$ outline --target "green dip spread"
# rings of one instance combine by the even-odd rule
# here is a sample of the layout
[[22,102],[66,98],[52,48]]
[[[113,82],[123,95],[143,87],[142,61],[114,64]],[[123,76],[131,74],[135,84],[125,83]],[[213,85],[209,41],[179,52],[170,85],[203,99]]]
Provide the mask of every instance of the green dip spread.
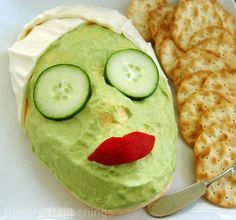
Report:
[[[133,101],[105,82],[103,74],[106,61],[113,52],[123,49],[136,47],[123,36],[115,33],[110,30],[94,24],[82,24],[74,30],[66,34],[58,40],[54,42],[40,58],[35,67],[28,88],[28,101],[29,107],[25,123],[25,130],[32,144],[33,151],[50,169],[63,184],[81,200],[93,207],[106,210],[124,208],[131,208],[151,199],[157,194],[168,184],[175,169],[176,145],[176,139],[177,131],[173,107],[172,97],[165,79],[161,75],[158,87],[153,95],[141,101]],[[83,110],[71,119],[62,121],[55,121],[44,118],[36,109],[32,97],[33,89],[37,78],[42,71],[50,66],[61,63],[78,65],[88,73],[92,84],[92,96]],[[156,136],[155,145],[151,153],[142,159],[131,163],[117,166],[106,166],[90,161],[86,158],[106,139],[113,136],[121,136],[134,131],[140,131]]]

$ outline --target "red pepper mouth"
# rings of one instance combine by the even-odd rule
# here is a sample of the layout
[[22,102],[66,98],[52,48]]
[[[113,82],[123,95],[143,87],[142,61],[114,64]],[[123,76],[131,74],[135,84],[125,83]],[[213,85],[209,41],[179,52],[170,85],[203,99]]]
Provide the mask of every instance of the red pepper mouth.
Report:
[[88,158],[89,161],[94,161],[102,164],[107,166],[118,165],[129,163],[140,159],[148,155],[152,150],[154,146],[155,140],[155,136],[144,133],[142,132],[136,131],[125,135],[122,137],[111,137],[102,142],[96,149]]

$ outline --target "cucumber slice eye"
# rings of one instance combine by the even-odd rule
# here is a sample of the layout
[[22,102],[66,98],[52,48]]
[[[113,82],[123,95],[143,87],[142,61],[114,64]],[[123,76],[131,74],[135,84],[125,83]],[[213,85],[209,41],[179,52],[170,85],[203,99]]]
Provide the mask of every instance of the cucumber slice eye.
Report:
[[56,120],[63,120],[68,119],[72,117],[76,114],[80,112],[85,106],[90,97],[91,93],[91,85],[90,80],[86,72],[79,67],[74,65],[66,64],[59,64],[48,68],[41,73],[36,82],[33,93],[33,97],[34,103],[39,112],[45,117],[49,119]]
[[139,50],[133,49],[126,49],[116,52],[111,55],[106,64],[105,71],[105,78],[108,83],[116,88],[121,92],[127,96],[133,99],[143,99],[148,97],[156,90],[158,83],[159,79],[159,75],[157,67],[152,58],[143,52]]

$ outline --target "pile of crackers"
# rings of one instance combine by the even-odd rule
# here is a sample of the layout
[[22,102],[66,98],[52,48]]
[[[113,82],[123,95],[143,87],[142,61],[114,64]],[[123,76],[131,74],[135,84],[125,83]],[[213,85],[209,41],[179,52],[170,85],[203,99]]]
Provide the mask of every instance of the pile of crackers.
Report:
[[[179,113],[179,127],[183,138],[188,145],[194,148],[195,170],[197,180],[208,180],[218,175],[228,168],[236,164],[236,19],[223,8],[217,0],[179,0],[177,5],[169,4],[166,0],[132,0],[128,7],[127,15],[133,22],[144,38],[148,41],[154,43],[157,55],[167,76],[172,80],[177,92],[177,102]],[[236,174],[221,179],[210,186],[206,195],[207,199],[217,205],[224,207],[236,207]]]

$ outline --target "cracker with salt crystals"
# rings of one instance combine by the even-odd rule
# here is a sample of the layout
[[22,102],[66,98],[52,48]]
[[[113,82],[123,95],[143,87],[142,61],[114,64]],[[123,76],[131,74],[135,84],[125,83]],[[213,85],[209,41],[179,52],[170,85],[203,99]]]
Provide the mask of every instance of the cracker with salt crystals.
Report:
[[132,21],[134,25],[139,31],[143,37],[146,41],[151,41],[151,35],[149,31],[148,22],[148,15],[151,11],[160,6],[167,4],[166,0],[133,0],[129,3],[127,11],[127,17],[132,20]]
[[158,56],[160,56],[161,51],[161,47],[163,43],[165,40],[166,39],[170,37],[170,26],[173,20],[173,14],[171,14],[173,13],[169,14],[162,20],[159,31],[158,32],[155,39],[155,50]]
[[161,47],[163,43],[165,40],[166,39],[170,37],[169,27],[165,26],[159,28],[161,29],[159,30],[156,36],[155,43],[155,49],[157,56],[159,56],[160,58],[161,48]]
[[161,46],[160,53],[160,58],[162,66],[164,69],[167,75],[171,78],[172,78],[172,74],[176,63],[179,58],[183,53],[183,51],[179,49],[171,38],[167,38],[163,43]]
[[200,71],[185,77],[185,78],[181,83],[177,93],[177,102],[178,108],[180,111],[182,107],[188,98],[194,93],[200,90],[204,83],[207,78],[213,72],[205,71]]
[[[236,164],[236,142],[220,141],[222,142],[217,142],[210,145],[207,145],[200,155],[195,156],[195,167],[196,165],[195,171],[197,180],[209,180],[219,175],[223,172],[228,168]],[[231,174],[230,176],[224,177],[210,185],[205,196],[208,200],[214,204],[224,207],[230,208],[231,207],[236,207],[236,174]]]
[[196,48],[188,51],[181,56],[180,57],[177,61],[174,68],[172,75],[173,82],[174,82],[176,86],[179,85],[179,84],[182,79],[182,77],[181,76],[183,71],[189,63],[190,63],[195,59],[197,59],[202,56],[207,54],[211,55],[212,53],[206,50],[204,50]]
[[188,144],[193,145],[194,145],[195,141],[196,141],[198,132],[197,131],[197,125],[200,118],[203,113],[213,106],[220,104],[228,103],[228,102],[223,95],[215,91],[205,90],[199,90],[199,91],[195,93],[187,99],[180,112],[180,131],[184,139]]
[[236,33],[236,18],[234,17],[228,12],[219,4],[216,4],[216,11],[220,17],[223,22],[223,27],[229,31],[231,32],[231,33],[234,37],[235,39]]
[[219,92],[225,95],[230,102],[236,103],[236,69],[225,69],[211,74],[206,80],[203,85],[204,90],[205,89],[214,90]]
[[208,71],[215,72],[229,67],[224,63],[223,59],[220,58],[209,51],[205,50],[202,51],[207,51],[207,53],[205,52],[194,57],[196,58],[191,60],[189,57],[190,62],[185,66],[179,70],[175,70],[173,74],[173,78],[175,87],[178,88],[183,79],[187,76],[194,73],[194,72],[203,71]]
[[218,105],[214,106],[207,111],[202,114],[197,126],[197,129],[200,134],[204,129],[205,129],[213,124],[222,123],[236,123],[236,105],[234,104],[220,104],[222,105]]
[[162,20],[163,19],[169,14],[174,12],[175,7],[171,5],[163,5],[158,7],[149,13],[148,18],[148,23],[151,36],[154,42],[155,40],[156,34],[157,34],[160,28]]
[[222,58],[227,65],[232,68],[236,68],[236,46],[235,41],[231,42],[223,39],[221,38],[210,38],[203,41],[199,44],[194,47],[194,48],[205,49],[210,51],[220,58]]
[[173,23],[172,32],[172,36],[178,47],[185,51],[189,49],[189,45],[192,37],[201,29],[205,27],[213,26],[217,26],[222,27],[222,22],[217,12],[216,11],[216,7],[217,1],[213,0],[191,0],[193,1],[185,0],[180,0],[177,8],[175,14],[175,18]]
[[203,152],[207,146],[220,141],[225,141],[229,142],[227,143],[236,142],[236,124],[234,123],[218,123],[210,126],[203,130],[202,132],[198,137],[195,143],[194,148],[194,155],[197,156]]
[[235,41],[233,36],[227,29],[218,27],[207,27],[199,30],[192,38],[190,42],[190,43],[189,47],[191,48],[205,40],[211,38],[219,38],[223,40],[223,41],[225,40],[230,42],[233,44],[235,44]]

